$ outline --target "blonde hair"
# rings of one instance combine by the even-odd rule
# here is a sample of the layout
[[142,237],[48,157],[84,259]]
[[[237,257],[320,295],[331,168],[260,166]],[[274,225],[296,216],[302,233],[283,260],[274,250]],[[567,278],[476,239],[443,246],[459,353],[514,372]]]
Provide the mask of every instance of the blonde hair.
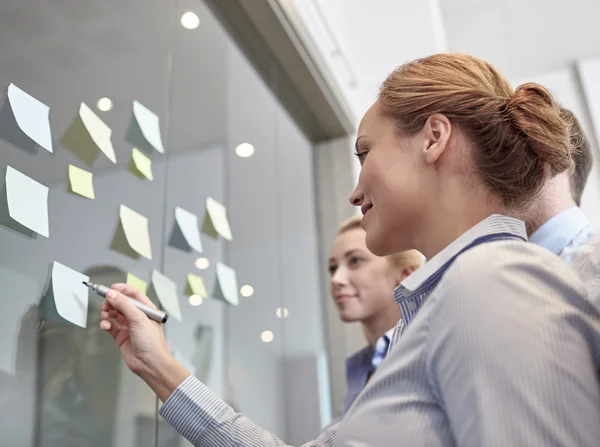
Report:
[[[392,254],[385,257],[395,268],[402,269],[410,267],[415,270],[423,266],[425,259],[423,255],[418,250],[408,250],[401,252]],[[343,222],[338,228],[337,235],[356,229],[362,229],[362,216],[356,215]]]
[[477,58],[463,54],[437,54],[404,64],[394,71],[382,84],[379,95],[379,101],[383,115],[393,120],[401,131],[412,134],[421,130],[430,116],[438,113],[444,115],[460,128],[474,146],[472,156],[477,173],[487,187],[502,199],[509,209],[526,207],[541,189],[548,178],[572,168],[571,148],[567,124],[561,119],[559,107],[552,95],[546,88],[534,83],[524,84],[514,90],[506,79],[491,65]]

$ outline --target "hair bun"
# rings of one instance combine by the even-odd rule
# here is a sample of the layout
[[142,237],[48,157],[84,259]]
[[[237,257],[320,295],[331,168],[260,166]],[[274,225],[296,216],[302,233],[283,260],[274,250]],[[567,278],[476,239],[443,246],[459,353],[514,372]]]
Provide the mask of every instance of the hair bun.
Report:
[[539,84],[533,83],[526,83],[517,88],[507,104],[507,110],[511,123],[517,132],[527,140],[526,147],[546,165],[550,175],[554,175],[572,169],[573,163],[571,156],[571,147],[569,139],[568,124],[561,119],[559,107],[551,92]]

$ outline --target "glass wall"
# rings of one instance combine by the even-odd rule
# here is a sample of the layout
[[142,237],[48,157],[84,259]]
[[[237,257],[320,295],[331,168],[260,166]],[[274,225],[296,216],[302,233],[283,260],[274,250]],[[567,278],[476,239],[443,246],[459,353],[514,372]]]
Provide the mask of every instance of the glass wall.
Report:
[[[166,325],[167,340],[176,357],[228,403],[293,444],[312,439],[329,415],[319,285],[311,146],[274,97],[276,74],[264,82],[205,5],[198,0],[158,1],[25,0],[0,4],[0,85],[6,88],[0,118],[0,160],[3,203],[0,209],[0,302],[4,308],[0,318],[0,438],[5,446],[62,447],[188,445],[156,416],[157,402],[150,389],[126,369],[112,340],[98,329],[101,298],[89,294],[85,329],[55,316],[68,314],[63,306],[85,318],[85,303],[61,302],[60,283],[55,263],[60,263],[102,284],[125,281],[129,273],[151,284],[154,270],[176,283],[181,322],[172,317]],[[202,253],[182,244],[175,210],[180,207],[198,216],[198,227],[203,227],[207,196],[227,206],[233,241],[201,233]],[[132,127],[134,100],[158,115],[164,154],[155,148],[141,148],[141,154],[151,159],[152,181],[132,167]],[[147,218],[152,259],[118,252],[122,205]],[[216,298],[216,265],[220,262],[236,270],[238,287],[248,285],[237,307]],[[93,173],[94,200],[74,193],[78,186],[90,190],[83,177],[69,177],[71,165]],[[93,113],[110,128],[116,163],[97,149],[96,158],[85,156],[98,146],[106,150],[106,129],[91,117]],[[209,298],[189,298],[188,274],[202,277]],[[43,107],[19,93],[10,83],[50,107],[49,117],[51,138],[43,133]],[[180,18],[188,10],[198,15],[199,27],[185,30]],[[37,196],[47,186],[48,237],[42,234],[46,218]],[[140,227],[124,229],[130,245],[139,248]],[[250,142],[256,150],[248,159],[236,155],[236,146]],[[31,142],[45,140],[45,148]],[[82,102],[90,109],[81,113]]]

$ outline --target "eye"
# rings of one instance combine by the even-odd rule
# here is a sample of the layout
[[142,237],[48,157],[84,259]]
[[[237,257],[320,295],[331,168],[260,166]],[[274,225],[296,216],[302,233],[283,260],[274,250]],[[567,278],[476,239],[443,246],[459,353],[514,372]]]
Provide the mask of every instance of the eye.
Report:
[[337,270],[337,266],[333,265],[331,265],[328,267],[328,271],[330,275],[331,276],[333,276],[334,275],[336,270]]
[[352,266],[357,266],[363,263],[365,261],[361,258],[356,256],[349,259],[349,265]]
[[362,166],[366,157],[368,153],[369,152],[365,150],[363,151],[354,153],[357,158],[358,158],[361,165]]

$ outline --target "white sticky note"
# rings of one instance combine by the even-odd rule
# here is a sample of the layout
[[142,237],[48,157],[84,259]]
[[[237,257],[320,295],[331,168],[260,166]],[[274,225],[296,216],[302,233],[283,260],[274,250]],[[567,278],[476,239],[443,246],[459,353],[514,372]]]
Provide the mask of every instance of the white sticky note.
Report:
[[137,101],[133,101],[133,113],[145,140],[155,149],[160,153],[164,153],[164,149],[161,137],[159,117],[153,112]]
[[82,102],[80,106],[79,112],[81,119],[98,149],[104,153],[111,162],[116,163],[116,157],[111,139],[112,131],[86,104]]
[[214,297],[227,301],[230,304],[235,306],[239,305],[239,300],[237,280],[235,270],[222,263],[218,262],[216,266],[216,287]]
[[16,121],[21,131],[37,144],[49,152],[53,153],[53,148],[49,118],[49,107],[43,103],[11,83],[8,88],[8,99]]
[[82,282],[89,281],[89,277],[66,266],[54,261],[52,271],[52,292],[56,309],[60,317],[73,324],[85,328],[87,323],[87,315],[89,290]]
[[203,226],[203,231],[207,234],[213,237],[220,235],[228,241],[232,241],[232,234],[229,222],[227,216],[226,208],[220,203],[209,196],[206,200],[206,208],[207,214]]
[[6,184],[6,192],[9,215],[15,221],[42,236],[49,237],[48,200],[49,189],[45,186],[18,171],[10,166],[7,166],[6,176],[5,180]]
[[148,219],[139,213],[124,205],[121,205],[120,210],[120,219],[125,235],[128,244],[132,250],[147,259],[151,260],[152,258],[151,242],[150,241]]
[[194,214],[180,207],[175,207],[175,219],[180,230],[188,245],[197,252],[202,252],[203,250],[200,235],[198,219],[197,215]]
[[153,270],[152,275],[152,293],[162,306],[167,314],[180,321],[182,320],[182,318],[177,290],[177,286],[175,282],[156,270]]

